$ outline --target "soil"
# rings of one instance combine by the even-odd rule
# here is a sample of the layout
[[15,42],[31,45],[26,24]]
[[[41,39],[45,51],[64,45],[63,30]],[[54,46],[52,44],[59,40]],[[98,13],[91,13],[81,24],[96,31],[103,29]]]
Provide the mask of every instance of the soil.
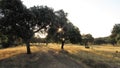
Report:
[[51,49],[43,50],[45,49],[41,50],[39,53],[39,51],[35,53],[33,53],[29,55],[23,53],[23,54],[16,55],[9,58],[4,59],[0,60],[0,68],[86,68],[86,66],[82,63],[79,61],[74,60],[73,58],[67,55],[68,54],[70,54],[66,51],[62,50],[63,51],[58,51]]

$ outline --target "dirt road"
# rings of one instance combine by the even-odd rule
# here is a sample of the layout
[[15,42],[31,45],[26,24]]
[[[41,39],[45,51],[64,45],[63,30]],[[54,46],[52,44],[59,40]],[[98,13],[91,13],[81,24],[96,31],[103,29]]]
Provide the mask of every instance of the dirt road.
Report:
[[47,49],[49,50],[43,50],[39,52],[39,51],[30,55],[22,54],[16,55],[9,58],[0,60],[0,68],[86,68],[84,64],[83,64],[79,61],[77,61],[73,59],[69,56],[66,54],[70,54],[68,52],[64,51],[58,51],[51,49]]

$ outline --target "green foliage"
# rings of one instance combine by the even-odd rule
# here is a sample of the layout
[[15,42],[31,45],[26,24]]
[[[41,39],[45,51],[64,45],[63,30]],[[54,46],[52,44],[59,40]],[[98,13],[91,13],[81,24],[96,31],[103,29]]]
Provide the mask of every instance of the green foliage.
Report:
[[5,48],[10,46],[6,43],[8,42],[8,37],[7,36],[2,34],[1,32],[0,34],[0,40],[1,48]]
[[8,40],[7,36],[2,34],[1,32],[0,35],[0,43],[6,43]]
[[[1,14],[4,16],[0,18],[0,32],[4,34],[4,35],[8,35],[8,39],[13,39],[9,42],[14,41],[13,36],[20,38],[22,38],[23,42],[26,44],[27,48],[27,53],[31,53],[30,48],[30,40],[34,35],[37,32],[44,30],[46,33],[48,30],[48,39],[52,39],[54,41],[59,41],[63,39],[68,40],[72,43],[80,43],[81,39],[81,37],[79,29],[72,24],[72,23],[68,21],[67,17],[67,13],[66,13],[62,10],[61,10],[54,12],[54,10],[53,9],[46,6],[35,6],[28,9],[26,7],[21,1],[22,0],[1,0],[0,3],[0,14]],[[63,29],[62,32],[58,33],[58,28],[62,28]]]
[[95,44],[99,45],[104,44],[108,43],[107,42],[105,38],[99,37],[101,38],[95,38],[94,43]]
[[73,26],[74,27],[70,29],[72,30],[68,30],[68,37],[71,43],[75,44],[76,43],[81,43],[81,35],[79,29],[77,27]]
[[49,26],[51,24],[54,19],[53,16],[54,16],[53,9],[50,8],[45,6],[46,7],[42,6],[33,7],[29,9],[28,9],[22,4],[21,0],[2,0],[0,3],[0,7],[2,11],[2,14],[5,16],[1,18],[0,21],[0,30],[3,34],[7,35],[8,34],[19,37],[21,37],[26,44],[27,46],[27,53],[31,53],[30,50],[30,43],[29,45],[30,40],[34,34],[35,33],[41,30],[42,29],[46,29],[48,25]]
[[95,38],[94,43],[95,44],[99,45],[104,44],[110,44],[115,45],[116,42],[115,39],[114,39],[109,36],[107,37],[103,37]]
[[22,44],[22,39],[19,37],[18,37],[11,35],[7,34],[9,35],[3,35],[1,32],[0,35],[0,43],[3,48],[14,46],[16,46],[20,44]]
[[115,24],[112,31],[112,34],[116,34],[114,35],[119,34],[120,34],[120,24]]
[[[18,12],[23,12],[23,11],[26,7],[22,4],[21,0],[1,0],[0,3],[0,8],[2,8],[4,12],[8,12],[12,11],[15,12],[13,11]],[[7,11],[7,9],[8,9],[8,10]]]
[[42,29],[46,29],[47,27],[47,26],[51,25],[54,21],[54,17],[55,17],[53,9],[46,6],[36,6],[32,7],[29,9],[32,13],[34,16],[35,27],[38,27],[34,29],[37,30],[33,32],[37,32]]
[[114,40],[115,43],[119,42],[120,38],[120,24],[115,24],[111,33],[112,33],[110,37]]
[[86,45],[91,44],[93,44],[94,40],[94,39],[91,34],[85,34],[87,35],[82,35],[82,44]]
[[116,39],[118,42],[120,39],[120,34],[117,34]]
[[[55,22],[54,23],[48,31],[48,35],[47,38],[49,41],[58,42],[62,41],[62,37],[63,39],[64,37],[65,41],[68,41],[72,43],[80,43],[81,39],[81,37],[79,29],[70,22],[67,18],[67,13],[66,13],[62,10],[58,10],[60,11],[56,11],[55,14]],[[61,31],[57,31],[60,29],[61,29]]]

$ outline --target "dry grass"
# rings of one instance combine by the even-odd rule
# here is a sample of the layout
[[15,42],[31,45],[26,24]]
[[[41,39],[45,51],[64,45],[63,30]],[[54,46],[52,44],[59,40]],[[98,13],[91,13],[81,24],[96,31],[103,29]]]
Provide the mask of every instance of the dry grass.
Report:
[[[116,46],[108,45],[100,45],[102,46],[98,45],[94,45],[90,46],[90,49],[87,49],[83,46],[70,44],[66,44],[65,46],[65,50],[69,52],[70,53],[69,57],[70,56],[75,59],[81,61],[89,66],[93,68],[107,68],[108,65],[108,68],[112,67],[110,68],[114,68],[113,67],[119,68],[120,64],[120,47]],[[60,46],[53,46],[58,44],[56,44],[52,45],[52,44],[48,47],[55,49],[60,50]],[[104,66],[102,67],[101,67],[99,66]],[[103,67],[105,66],[107,67]]]
[[[16,55],[24,53],[26,53],[26,47],[24,46],[19,46],[17,47],[13,47],[4,49],[0,49],[0,60],[3,59],[5,59],[13,56]],[[35,47],[37,46],[32,46],[31,48],[33,52],[39,51],[37,50],[39,49]]]
[[[115,47],[111,45],[98,46],[94,45],[90,46],[90,49],[86,49],[84,46],[69,44],[65,44],[64,50],[68,52],[64,54],[61,55],[65,55],[73,59],[77,62],[83,62],[79,64],[86,65],[86,67],[95,68],[119,68],[120,64],[120,47]],[[41,45],[36,46],[32,45],[34,46],[31,46],[31,49],[34,55],[39,54],[39,56],[35,57],[37,56],[34,56],[34,60],[31,60],[30,58],[28,59],[32,61],[29,62],[33,61],[36,61],[37,62],[40,56],[44,56],[40,53],[43,52],[49,56],[54,57],[49,54],[50,52],[53,56],[54,54],[57,55],[59,54],[61,50],[60,48],[60,44],[51,43],[47,46],[39,46]],[[24,46],[19,46],[17,47],[8,48],[4,49],[0,49],[0,60],[9,59],[11,57],[18,56],[16,55],[25,54],[26,52],[26,47]],[[24,59],[24,61],[22,62],[23,64],[24,67],[25,63],[23,63],[25,60],[26,58],[23,57],[27,57],[25,55],[21,57]],[[21,63],[17,63],[15,64],[19,64]],[[15,58],[11,58],[13,59]],[[26,61],[28,61],[27,59]],[[55,68],[57,68],[56,66]]]

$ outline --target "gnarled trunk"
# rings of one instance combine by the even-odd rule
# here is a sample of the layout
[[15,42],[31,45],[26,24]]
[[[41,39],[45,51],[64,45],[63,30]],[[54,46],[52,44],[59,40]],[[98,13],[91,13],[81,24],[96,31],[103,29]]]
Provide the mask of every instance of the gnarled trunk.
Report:
[[25,41],[27,52],[27,54],[31,54],[30,43],[30,41]]

